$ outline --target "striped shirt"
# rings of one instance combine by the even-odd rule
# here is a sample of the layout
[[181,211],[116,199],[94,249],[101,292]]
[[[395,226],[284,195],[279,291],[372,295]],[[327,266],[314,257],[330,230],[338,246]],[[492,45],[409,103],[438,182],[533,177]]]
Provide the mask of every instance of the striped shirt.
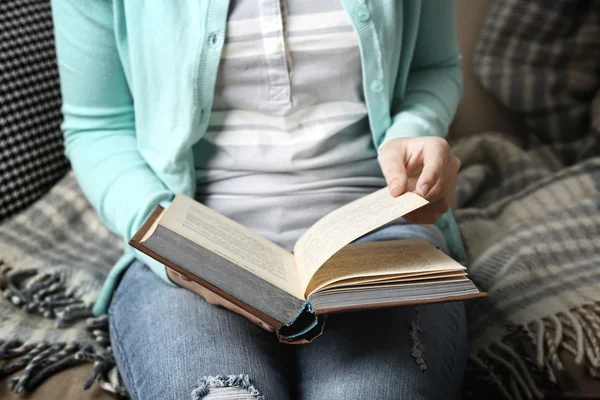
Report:
[[378,163],[369,128],[363,92],[360,50],[357,36],[340,0],[233,0],[230,5],[225,44],[222,53],[215,92],[215,99],[207,133],[194,148],[197,179],[197,200],[289,249],[303,232],[326,213],[384,186],[385,182]]

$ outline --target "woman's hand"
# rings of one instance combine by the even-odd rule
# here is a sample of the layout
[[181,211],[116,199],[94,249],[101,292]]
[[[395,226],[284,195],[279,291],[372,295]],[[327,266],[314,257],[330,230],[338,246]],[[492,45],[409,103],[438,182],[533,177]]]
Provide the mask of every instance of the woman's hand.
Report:
[[379,161],[391,194],[395,197],[409,191],[415,192],[428,200],[429,204],[405,216],[406,221],[417,224],[434,224],[450,207],[454,199],[458,173],[461,164],[459,159],[451,153],[448,143],[445,139],[438,137],[416,137],[414,138],[397,138],[391,139],[385,143],[380,150]]

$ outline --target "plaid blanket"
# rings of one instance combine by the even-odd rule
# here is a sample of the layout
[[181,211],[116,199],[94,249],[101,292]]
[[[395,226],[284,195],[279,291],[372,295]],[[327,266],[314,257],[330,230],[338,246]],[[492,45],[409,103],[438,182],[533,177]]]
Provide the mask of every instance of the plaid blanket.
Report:
[[469,303],[471,362],[486,372],[504,398],[541,398],[564,368],[559,354],[567,352],[594,377],[600,374],[600,199],[600,56],[600,26],[598,22],[599,1],[562,0],[546,1],[496,0],[487,18],[476,50],[475,69],[483,85],[510,109],[523,117],[529,129],[526,135],[516,138],[498,133],[482,133],[457,144],[453,149],[463,162],[458,189],[456,215],[469,252],[468,266],[471,277],[490,295],[486,300]]

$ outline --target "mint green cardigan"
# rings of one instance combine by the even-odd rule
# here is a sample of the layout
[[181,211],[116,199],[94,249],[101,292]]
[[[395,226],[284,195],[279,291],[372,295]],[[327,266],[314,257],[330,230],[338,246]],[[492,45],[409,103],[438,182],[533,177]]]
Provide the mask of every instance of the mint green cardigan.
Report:
[[[53,0],[52,5],[64,116],[63,129],[67,156],[85,194],[107,227],[127,241],[133,236],[157,204],[168,205],[176,192],[194,197],[195,179],[192,147],[205,133],[212,106],[214,89],[227,20],[228,0],[192,0],[164,1],[128,0]],[[384,140],[397,137],[445,136],[461,96],[460,54],[455,29],[454,0],[342,0],[359,38],[363,71],[364,92],[374,144],[378,149]],[[94,310],[97,315],[106,311],[113,291],[122,273],[136,256],[145,262],[168,283],[165,267],[128,247],[124,255],[110,273]],[[459,258],[463,251],[459,232],[449,212],[439,222],[454,256]]]

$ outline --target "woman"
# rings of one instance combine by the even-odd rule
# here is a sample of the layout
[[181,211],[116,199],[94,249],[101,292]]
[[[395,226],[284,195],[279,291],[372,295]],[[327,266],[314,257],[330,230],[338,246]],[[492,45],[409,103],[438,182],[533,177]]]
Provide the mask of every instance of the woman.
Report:
[[[289,249],[304,230],[329,211],[387,185],[394,197],[410,189],[427,198],[431,204],[403,220],[363,237],[362,241],[423,237],[445,250],[444,234],[434,225],[451,204],[460,162],[450,152],[444,137],[462,92],[452,0],[183,0],[176,2],[145,2],[141,0],[53,0],[53,13],[62,92],[66,152],[83,190],[108,227],[128,241],[158,203],[166,207],[177,192],[193,197]],[[174,285],[161,265],[129,248],[108,278],[94,312],[110,312],[112,348],[127,388],[134,399],[250,399],[353,399],[450,399],[458,396],[466,355],[465,317],[461,302],[330,316],[325,334],[309,345],[287,346],[240,315],[209,303],[221,301],[200,296]],[[444,233],[448,240],[456,240],[451,223]]]

